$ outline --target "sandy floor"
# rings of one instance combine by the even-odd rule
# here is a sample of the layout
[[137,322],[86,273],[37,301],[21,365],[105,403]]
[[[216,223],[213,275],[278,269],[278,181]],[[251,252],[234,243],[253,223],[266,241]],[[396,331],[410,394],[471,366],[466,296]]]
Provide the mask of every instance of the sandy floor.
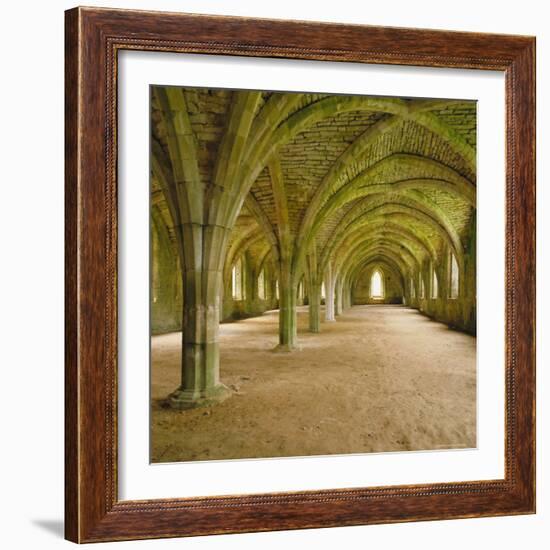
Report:
[[476,340],[471,336],[448,329],[445,325],[431,321],[414,310],[399,306],[358,306],[349,310],[334,323],[322,323],[320,335],[307,332],[307,308],[298,308],[300,351],[291,353],[272,353],[277,341],[277,312],[268,312],[261,317],[221,325],[221,380],[236,393],[228,400],[212,408],[176,411],[163,407],[163,399],[178,386],[180,373],[180,333],[153,337],[152,399],[152,462],[333,454],[476,447]]

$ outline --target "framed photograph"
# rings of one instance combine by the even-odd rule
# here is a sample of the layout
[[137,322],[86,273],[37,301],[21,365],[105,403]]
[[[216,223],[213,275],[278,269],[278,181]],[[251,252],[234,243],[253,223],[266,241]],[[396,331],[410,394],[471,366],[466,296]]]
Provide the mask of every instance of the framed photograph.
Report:
[[535,41],[534,37],[75,7],[66,12],[66,536],[75,543],[535,513]]

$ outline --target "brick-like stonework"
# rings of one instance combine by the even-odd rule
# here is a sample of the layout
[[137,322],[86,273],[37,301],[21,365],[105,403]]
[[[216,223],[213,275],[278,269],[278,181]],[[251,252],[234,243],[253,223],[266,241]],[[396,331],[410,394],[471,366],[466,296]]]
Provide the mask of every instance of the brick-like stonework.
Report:
[[[475,333],[476,105],[474,101],[401,99],[317,94],[154,87],[151,100],[152,156],[151,195],[153,212],[152,235],[152,331],[161,332],[183,328],[185,346],[182,386],[172,397],[173,406],[186,407],[226,396],[218,379],[217,322],[259,314],[268,309],[280,307],[280,349],[291,350],[297,345],[296,304],[309,304],[311,330],[320,331],[320,283],[326,285],[326,321],[354,303],[373,303],[370,291],[372,273],[377,269],[384,275],[385,303],[405,303],[457,328]],[[450,297],[450,257],[455,256],[459,267],[459,296]],[[238,300],[233,295],[235,263],[240,265]],[[434,269],[439,283],[437,296],[431,288]]]

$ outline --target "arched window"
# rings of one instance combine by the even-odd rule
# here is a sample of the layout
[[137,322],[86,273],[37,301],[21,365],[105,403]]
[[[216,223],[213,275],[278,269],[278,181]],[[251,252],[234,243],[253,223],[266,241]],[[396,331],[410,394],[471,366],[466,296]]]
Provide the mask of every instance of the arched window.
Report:
[[449,298],[454,299],[458,298],[459,294],[459,269],[456,257],[452,252],[450,252],[449,267]]
[[411,275],[410,282],[410,297],[414,299],[416,295],[415,285],[414,284],[414,280],[412,276]]
[[422,275],[422,273],[419,273],[419,297],[420,299],[424,299],[425,295],[425,290],[424,281]]
[[258,277],[258,296],[260,300],[264,300],[266,299],[265,290],[265,269],[262,269]]
[[275,295],[277,300],[279,300],[279,286],[278,279],[275,284]]
[[232,269],[232,295],[233,299],[239,301],[244,299],[244,280],[243,265],[242,258],[239,258],[235,263]]
[[380,272],[377,268],[373,273],[371,277],[371,298],[376,299],[382,299],[384,296],[383,279]]
[[325,286],[324,281],[321,285],[321,299],[325,299],[326,296],[325,291]]
[[431,294],[431,298],[433,299],[437,299],[439,295],[438,282],[437,274],[435,268],[432,268],[432,275]]

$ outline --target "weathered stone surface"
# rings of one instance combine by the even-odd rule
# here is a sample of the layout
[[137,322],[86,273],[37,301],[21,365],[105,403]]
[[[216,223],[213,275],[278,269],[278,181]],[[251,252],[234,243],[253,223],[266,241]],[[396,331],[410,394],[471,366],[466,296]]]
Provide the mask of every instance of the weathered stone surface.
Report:
[[[151,105],[152,149],[152,332],[157,333],[183,328],[182,385],[169,400],[175,408],[227,396],[219,382],[218,322],[261,314],[270,309],[279,308],[279,350],[294,350],[300,346],[296,325],[296,304],[309,305],[309,331],[321,332],[321,283],[325,289],[325,321],[333,321],[355,303],[404,303],[457,328],[475,333],[476,291],[475,287],[476,103],[471,101],[423,100],[310,94],[154,87]],[[384,297],[372,297],[372,275],[376,269],[382,274]],[[450,293],[450,256],[458,266],[458,296]],[[437,293],[433,290],[434,270],[438,281]]]

